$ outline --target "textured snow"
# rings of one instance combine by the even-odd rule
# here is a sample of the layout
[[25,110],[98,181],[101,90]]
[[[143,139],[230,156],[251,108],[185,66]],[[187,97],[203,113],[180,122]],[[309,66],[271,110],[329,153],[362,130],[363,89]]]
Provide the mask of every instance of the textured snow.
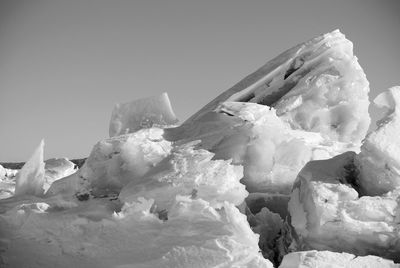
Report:
[[370,255],[366,256],[358,257],[348,253],[340,253],[325,251],[317,251],[313,250],[311,251],[304,251],[291,253],[285,256],[279,268],[316,268],[314,267],[323,268],[377,268],[375,267],[384,268],[391,268],[400,267],[400,264],[394,264],[393,261],[383,259],[379,257]]
[[167,93],[162,93],[161,95],[137,100],[132,102],[116,104],[113,110],[109,127],[109,133],[110,137],[131,133],[143,128],[148,128],[153,126],[167,126],[176,124],[178,121],[172,109]]

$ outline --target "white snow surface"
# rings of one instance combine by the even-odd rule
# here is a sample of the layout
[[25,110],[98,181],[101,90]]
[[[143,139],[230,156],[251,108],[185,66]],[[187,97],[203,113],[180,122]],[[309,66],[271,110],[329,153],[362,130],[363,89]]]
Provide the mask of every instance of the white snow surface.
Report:
[[303,251],[290,253],[285,256],[279,268],[348,268],[391,268],[400,267],[400,264],[396,264],[392,261],[383,259],[379,257],[368,255],[370,256],[356,256],[352,254],[346,253],[340,253],[325,251],[320,251],[312,250],[310,251]]

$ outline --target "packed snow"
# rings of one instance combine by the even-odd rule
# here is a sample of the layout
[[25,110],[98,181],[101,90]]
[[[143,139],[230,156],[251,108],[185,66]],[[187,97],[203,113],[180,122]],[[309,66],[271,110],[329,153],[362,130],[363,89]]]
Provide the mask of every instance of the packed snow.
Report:
[[369,83],[353,52],[353,45],[338,29],[289,49],[220,95],[179,126],[167,94],[115,105],[109,127],[110,137],[96,143],[85,163],[78,171],[68,159],[52,159],[44,161],[44,141],[16,175],[0,166],[0,266],[5,267],[152,267],[400,267],[400,173],[398,126],[400,87],[392,88],[378,97],[374,103],[389,110],[375,132],[367,134],[370,121],[368,110]]

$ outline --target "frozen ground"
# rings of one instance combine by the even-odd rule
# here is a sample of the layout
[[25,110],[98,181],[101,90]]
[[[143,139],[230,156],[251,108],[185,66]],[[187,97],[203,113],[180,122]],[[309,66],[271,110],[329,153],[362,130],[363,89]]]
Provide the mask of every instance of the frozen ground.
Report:
[[178,124],[166,94],[117,105],[113,111],[109,127],[110,138],[97,142],[83,166],[76,172],[74,164],[65,159],[43,160],[44,142],[40,144],[31,157],[18,172],[0,168],[0,263],[2,267],[263,267],[400,267],[400,210],[399,203],[400,165],[399,114],[400,88],[394,87],[377,97],[375,104],[388,110],[375,132],[367,134],[370,121],[368,110],[369,83],[353,52],[352,43],[337,30],[301,44],[283,53],[223,93],[182,124]]

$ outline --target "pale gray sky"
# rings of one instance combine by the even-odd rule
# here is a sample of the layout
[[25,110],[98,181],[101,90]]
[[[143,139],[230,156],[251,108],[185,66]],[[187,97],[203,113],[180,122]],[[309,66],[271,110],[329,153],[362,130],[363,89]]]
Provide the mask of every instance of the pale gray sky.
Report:
[[83,157],[88,155],[93,145],[99,140],[107,137],[109,120],[114,103],[132,100],[168,91],[175,113],[182,121],[216,96],[284,50],[315,36],[339,28],[354,44],[354,50],[370,82],[371,90],[370,96],[374,97],[381,91],[400,82],[400,0],[310,0],[242,1],[226,0],[194,1],[186,0],[100,1],[0,0],[0,161],[25,161],[43,137],[46,143],[45,157]]

